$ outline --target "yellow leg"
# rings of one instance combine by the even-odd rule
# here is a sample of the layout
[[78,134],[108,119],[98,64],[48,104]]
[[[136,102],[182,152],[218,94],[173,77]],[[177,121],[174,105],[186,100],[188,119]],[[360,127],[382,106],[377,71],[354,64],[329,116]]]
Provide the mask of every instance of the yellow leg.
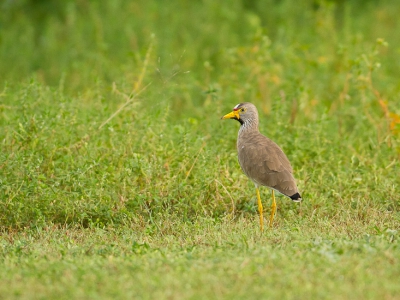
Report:
[[256,186],[257,195],[258,205],[258,209],[260,217],[260,229],[262,233],[263,231],[263,208],[260,196],[259,188],[257,187]]
[[275,213],[276,213],[276,201],[275,199],[274,190],[272,190],[272,202],[271,209],[270,222],[269,226],[272,227],[273,222]]

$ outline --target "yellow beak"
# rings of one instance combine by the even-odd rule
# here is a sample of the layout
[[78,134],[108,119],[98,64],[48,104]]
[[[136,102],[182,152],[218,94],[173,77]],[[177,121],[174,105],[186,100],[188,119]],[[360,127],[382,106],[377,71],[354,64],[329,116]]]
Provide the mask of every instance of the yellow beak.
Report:
[[235,119],[239,120],[240,119],[239,112],[237,111],[233,111],[223,116],[221,119]]

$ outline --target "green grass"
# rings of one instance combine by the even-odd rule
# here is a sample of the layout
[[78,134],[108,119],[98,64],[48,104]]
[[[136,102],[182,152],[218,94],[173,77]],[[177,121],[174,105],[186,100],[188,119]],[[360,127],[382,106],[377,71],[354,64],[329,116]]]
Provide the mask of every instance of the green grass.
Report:
[[344,226],[338,228],[327,219],[287,222],[261,236],[257,233],[256,218],[239,217],[234,220],[224,219],[217,220],[206,217],[200,217],[192,223],[183,223],[180,216],[173,215],[155,222],[163,229],[154,233],[154,227],[143,220],[131,228],[81,229],[74,228],[62,229],[50,227],[27,234],[13,234],[8,237],[13,241],[2,241],[3,253],[8,256],[0,272],[1,279],[0,292],[7,297],[29,298],[33,295],[37,298],[132,298],[152,299],[157,298],[218,298],[241,299],[251,297],[263,298],[267,297],[296,299],[311,298],[329,299],[333,298],[395,299],[398,294],[398,285],[396,279],[400,274],[398,263],[398,248],[394,240],[398,237],[393,229],[370,234],[360,233],[370,231],[369,226],[359,226],[356,233],[349,233]]
[[[350,1],[193,1],[189,4],[179,0],[161,4],[156,1],[62,2],[25,0],[1,3],[0,26],[0,144],[0,298],[12,299],[89,298],[186,299],[239,299],[256,298],[301,299],[395,299],[399,297],[400,221],[399,170],[400,148],[400,60],[400,26],[397,21],[400,10],[395,1],[368,2]],[[261,131],[282,147],[292,163],[304,202],[297,204],[278,196],[278,212],[273,227],[260,235],[254,186],[241,171],[236,158],[237,122],[219,119],[242,101],[251,101],[259,108]],[[261,194],[267,219],[271,194],[265,187]]]

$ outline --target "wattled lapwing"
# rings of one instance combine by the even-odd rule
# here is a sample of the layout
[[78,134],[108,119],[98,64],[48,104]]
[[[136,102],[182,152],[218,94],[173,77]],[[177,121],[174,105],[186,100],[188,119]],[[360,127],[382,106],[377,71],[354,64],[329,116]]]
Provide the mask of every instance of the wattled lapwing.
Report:
[[290,198],[295,202],[300,202],[302,199],[299,193],[293,174],[293,170],[289,161],[285,154],[277,144],[263,135],[259,131],[259,119],[257,109],[252,103],[246,102],[235,106],[231,112],[222,117],[222,119],[236,119],[241,125],[238,134],[237,145],[238,157],[239,163],[244,173],[254,182],[256,189],[260,219],[260,227],[263,232],[263,209],[260,197],[259,186],[265,186],[272,189],[272,202],[270,220],[270,227],[272,224],[276,210],[276,204],[274,192],[275,190]]

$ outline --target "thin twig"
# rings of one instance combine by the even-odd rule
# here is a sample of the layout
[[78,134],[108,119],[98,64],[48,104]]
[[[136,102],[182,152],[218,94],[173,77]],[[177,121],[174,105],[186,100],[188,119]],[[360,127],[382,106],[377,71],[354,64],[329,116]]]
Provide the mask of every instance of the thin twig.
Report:
[[127,101],[104,122],[99,126],[99,130],[105,125],[128,105],[133,102],[133,100],[145,90],[152,83],[150,83],[144,87],[145,88],[140,89],[141,86],[146,73],[147,67],[150,59],[150,55],[153,45],[153,39],[152,39],[148,49],[143,63],[143,67],[140,74],[138,79],[135,83],[132,91],[130,95],[129,96],[124,93],[120,92],[116,87],[115,83],[113,83],[113,91],[117,92],[118,94],[123,96]]
[[138,80],[134,85],[134,89],[132,91],[131,95],[136,93],[139,89],[141,85],[145,75],[150,58],[150,54],[153,46],[153,42],[154,40],[152,35],[152,39],[148,49],[146,53],[145,59],[144,61],[142,70]]
[[206,143],[203,143],[203,144],[198,152],[198,153],[191,167],[187,173],[185,179],[186,180],[189,176],[198,158]]
[[231,195],[224,185],[219,181],[216,179],[215,178],[215,182],[219,183],[223,188],[229,197],[230,197],[232,206],[232,214],[234,214],[235,210],[235,206],[234,201]]
[[128,99],[126,103],[124,104],[116,111],[104,122],[99,126],[99,130],[105,125],[119,113],[128,105],[133,102],[133,100],[145,90],[151,83],[148,84],[136,94],[130,97],[118,91],[120,94],[124,95],[124,97]]

